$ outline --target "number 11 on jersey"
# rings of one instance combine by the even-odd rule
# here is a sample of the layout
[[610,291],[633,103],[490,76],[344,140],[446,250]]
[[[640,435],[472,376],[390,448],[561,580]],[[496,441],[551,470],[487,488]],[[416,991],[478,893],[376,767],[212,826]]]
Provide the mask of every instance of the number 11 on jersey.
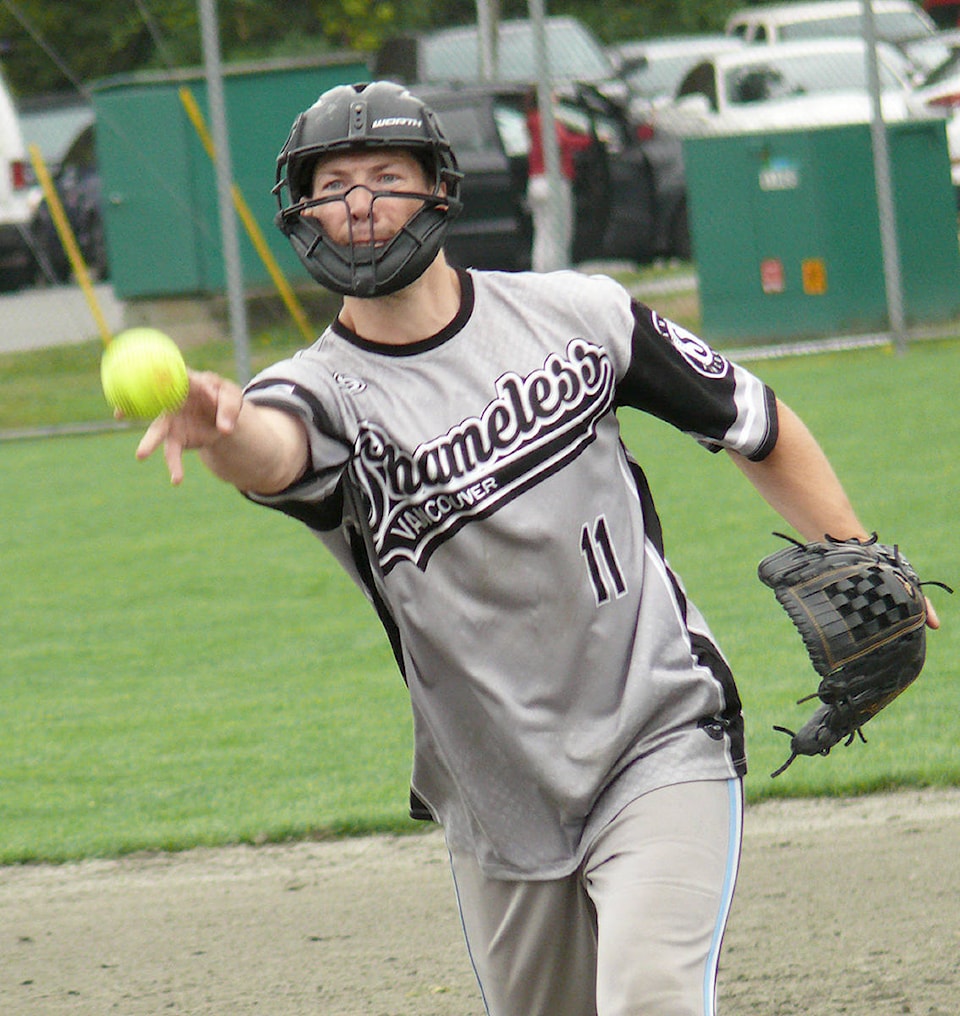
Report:
[[582,527],[580,539],[580,550],[585,562],[589,577],[592,584],[597,605],[601,606],[611,599],[611,587],[616,598],[623,596],[627,590],[626,583],[609,532],[605,517],[601,515],[596,519],[592,532],[587,524]]

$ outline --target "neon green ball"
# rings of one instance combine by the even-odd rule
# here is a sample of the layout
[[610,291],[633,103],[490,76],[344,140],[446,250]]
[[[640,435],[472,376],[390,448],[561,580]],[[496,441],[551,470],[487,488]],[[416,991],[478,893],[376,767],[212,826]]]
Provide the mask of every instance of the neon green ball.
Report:
[[135,327],[120,333],[107,345],[101,360],[101,383],[107,402],[126,417],[137,419],[152,419],[166,412],[176,412],[183,404],[188,393],[189,383],[186,366],[180,350],[171,338],[157,329],[146,327]]

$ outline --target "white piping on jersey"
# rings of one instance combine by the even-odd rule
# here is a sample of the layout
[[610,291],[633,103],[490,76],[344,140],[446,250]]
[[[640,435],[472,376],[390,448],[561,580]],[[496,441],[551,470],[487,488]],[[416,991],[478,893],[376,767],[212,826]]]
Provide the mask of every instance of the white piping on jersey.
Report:
[[[749,391],[751,394],[745,398],[736,398],[737,405],[745,408],[728,431],[727,438],[735,447],[739,447],[743,439],[742,435],[751,433],[756,426],[763,410],[764,401],[762,395],[758,393],[764,386],[754,375],[735,365],[734,370],[735,386],[737,391]],[[758,447],[765,443],[767,435],[765,432]],[[743,453],[749,456],[751,449],[747,449]]]

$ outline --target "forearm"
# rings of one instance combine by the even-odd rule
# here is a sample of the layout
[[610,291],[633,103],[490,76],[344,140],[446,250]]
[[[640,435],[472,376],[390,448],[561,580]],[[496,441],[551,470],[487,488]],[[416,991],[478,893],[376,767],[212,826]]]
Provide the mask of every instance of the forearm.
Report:
[[731,452],[732,458],[765,500],[806,540],[822,540],[825,534],[838,539],[866,538],[869,534],[859,520],[843,488],[825,454],[804,424],[789,407],[778,401],[779,421],[779,434],[776,446],[767,458],[758,463]]

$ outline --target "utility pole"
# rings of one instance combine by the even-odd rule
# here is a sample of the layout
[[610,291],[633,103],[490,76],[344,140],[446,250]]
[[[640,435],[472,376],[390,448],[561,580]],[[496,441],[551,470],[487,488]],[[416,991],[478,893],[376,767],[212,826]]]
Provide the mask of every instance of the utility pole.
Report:
[[892,185],[887,130],[883,115],[877,49],[877,39],[872,0],[862,0],[862,20],[867,62],[868,86],[871,99],[871,135],[888,319],[898,353],[906,350],[906,333],[903,301],[902,280],[895,205]]
[[232,171],[226,119],[216,0],[198,0],[202,37],[202,44],[209,110],[215,153],[214,166],[216,177],[221,238],[228,302],[230,330],[234,346],[235,369],[239,383],[244,385],[251,377],[247,315],[236,219],[232,194]]

